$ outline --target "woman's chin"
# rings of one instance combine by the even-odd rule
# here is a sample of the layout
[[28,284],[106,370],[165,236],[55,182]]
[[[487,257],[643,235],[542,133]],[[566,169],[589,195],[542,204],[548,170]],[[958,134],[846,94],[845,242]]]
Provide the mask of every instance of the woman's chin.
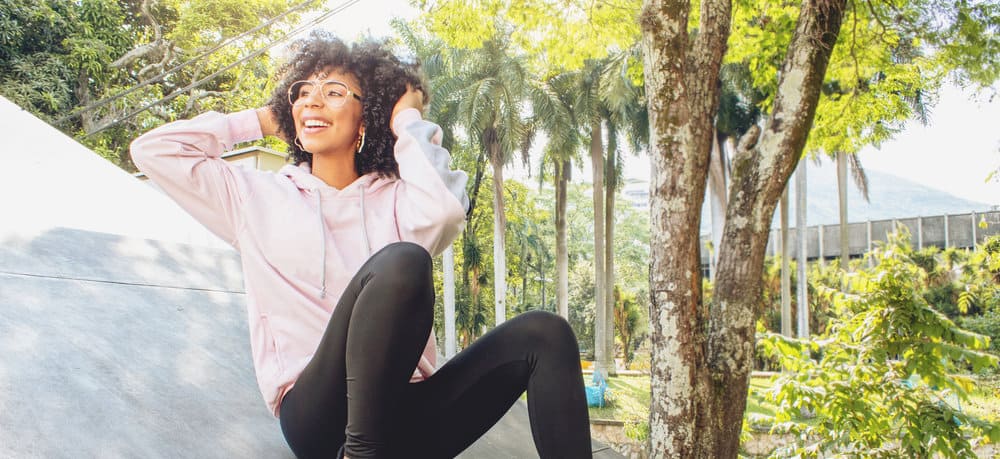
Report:
[[306,147],[306,151],[316,156],[321,156],[329,158],[334,158],[344,156],[353,156],[353,151],[348,148],[338,148],[334,146],[330,146],[329,144],[317,143],[311,145],[307,142],[302,145]]

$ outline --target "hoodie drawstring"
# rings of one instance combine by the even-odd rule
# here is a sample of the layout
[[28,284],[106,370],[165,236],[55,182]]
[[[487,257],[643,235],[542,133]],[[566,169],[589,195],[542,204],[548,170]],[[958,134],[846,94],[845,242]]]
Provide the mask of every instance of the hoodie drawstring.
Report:
[[322,243],[322,255],[321,262],[322,266],[321,273],[321,286],[320,299],[325,298],[326,288],[326,255],[327,255],[325,226],[323,216],[322,193],[317,190],[319,223],[320,235]]
[[[320,299],[325,298],[326,288],[326,264],[327,250],[325,224],[323,216],[322,193],[317,190],[318,211],[320,235],[322,243],[322,255],[321,262],[322,266],[321,273],[321,286]],[[361,231],[365,244],[366,256],[370,257],[372,253],[371,244],[366,225],[365,204],[365,191],[363,187],[359,187],[361,220]]]
[[366,253],[366,257],[370,257],[372,252],[371,249],[371,245],[368,234],[366,226],[365,205],[365,197],[364,188],[360,186],[360,199],[361,221],[361,228],[365,243]]

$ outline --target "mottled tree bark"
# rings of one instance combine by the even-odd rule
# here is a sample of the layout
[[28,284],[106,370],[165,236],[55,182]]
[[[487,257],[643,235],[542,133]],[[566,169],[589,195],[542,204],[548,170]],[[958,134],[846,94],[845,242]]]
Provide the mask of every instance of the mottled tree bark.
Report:
[[568,306],[568,251],[566,235],[566,213],[568,184],[571,164],[569,159],[556,162],[556,198],[555,202],[556,210],[555,220],[556,232],[556,252],[557,282],[556,286],[558,313],[568,321],[569,317]]
[[731,3],[726,0],[702,0],[698,34],[687,31],[689,1],[645,0],[641,18],[645,78],[651,125],[651,310],[653,355],[650,447],[654,457],[736,458],[754,349],[754,306],[760,301],[763,264],[769,228],[776,203],[800,157],[818,102],[820,88],[838,32],[846,0],[805,0],[782,70],[773,109],[762,129],[755,126],[744,136],[733,158],[732,177],[712,305],[702,305],[698,230],[712,140],[713,120],[719,97],[718,76],[731,21]]
[[713,118],[719,94],[718,76],[729,28],[730,5],[728,1],[704,0],[702,6],[703,34],[688,35],[687,25],[690,6],[688,1],[646,0],[641,15],[642,41],[647,102],[649,107],[651,162],[651,265],[650,276],[652,343],[650,434],[650,449],[654,457],[698,457],[709,452],[702,437],[707,433],[702,414],[709,408],[704,355],[706,312],[702,304],[699,239],[700,214],[704,196],[713,128]]
[[749,374],[752,368],[754,341],[754,307],[761,297],[761,279],[767,238],[776,204],[802,154],[818,103],[821,86],[840,27],[846,0],[804,0],[799,19],[783,65],[771,117],[766,120],[762,130],[753,130],[744,138],[734,159],[732,198],[727,213],[727,223],[723,238],[713,309],[710,317],[708,342],[709,366],[715,395],[713,412],[718,423],[712,430],[716,432],[714,456],[719,457],[736,457],[741,423],[745,409]]

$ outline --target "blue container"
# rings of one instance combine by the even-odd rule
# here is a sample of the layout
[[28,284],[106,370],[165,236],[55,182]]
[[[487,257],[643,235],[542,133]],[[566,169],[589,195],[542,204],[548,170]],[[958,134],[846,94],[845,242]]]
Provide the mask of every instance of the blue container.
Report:
[[592,381],[594,385],[585,387],[587,402],[589,407],[605,407],[605,395],[607,388],[607,384],[606,380],[601,372],[595,371],[593,375]]
[[593,407],[603,407],[605,404],[605,400],[604,398],[606,387],[585,386],[587,402],[588,406]]

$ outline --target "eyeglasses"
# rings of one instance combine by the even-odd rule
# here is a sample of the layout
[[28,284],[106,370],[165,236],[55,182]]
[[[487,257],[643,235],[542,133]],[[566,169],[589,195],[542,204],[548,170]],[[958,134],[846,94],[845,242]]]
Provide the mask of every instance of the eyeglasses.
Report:
[[288,91],[288,99],[291,105],[302,105],[307,101],[309,96],[315,92],[317,88],[320,88],[320,96],[323,98],[324,102],[333,108],[338,108],[344,105],[347,101],[349,97],[353,97],[359,101],[363,99],[351,90],[345,83],[334,80],[319,81],[313,80],[301,80],[292,83]]

